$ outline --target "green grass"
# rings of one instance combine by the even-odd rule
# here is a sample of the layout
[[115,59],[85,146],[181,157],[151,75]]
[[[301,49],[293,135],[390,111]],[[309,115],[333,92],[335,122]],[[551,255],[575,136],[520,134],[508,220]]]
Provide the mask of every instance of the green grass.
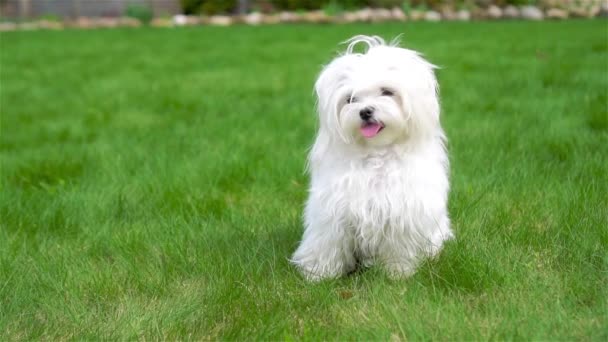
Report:
[[[608,26],[605,20],[534,23],[519,22],[305,26],[157,29],[1,33],[1,51],[0,340],[139,339],[314,340],[318,339],[433,340],[605,340],[608,336]],[[387,38],[403,33],[404,45],[419,50],[443,68],[437,72],[442,89],[443,123],[448,135],[452,167],[450,209],[457,240],[449,244],[439,260],[425,264],[414,277],[394,282],[374,268],[338,280],[309,285],[287,262],[301,235],[301,213],[306,194],[305,155],[316,134],[312,85],[321,65],[332,58],[340,41],[358,33],[379,34]]]

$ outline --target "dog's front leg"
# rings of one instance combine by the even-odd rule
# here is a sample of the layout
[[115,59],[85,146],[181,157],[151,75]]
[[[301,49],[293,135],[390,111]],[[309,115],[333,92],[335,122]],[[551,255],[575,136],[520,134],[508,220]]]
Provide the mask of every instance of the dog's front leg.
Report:
[[309,281],[317,281],[322,279],[339,277],[353,270],[357,264],[354,255],[354,248],[353,233],[339,216],[329,212],[329,208],[320,203],[309,201],[305,214],[305,229],[304,236],[298,248],[291,259]]

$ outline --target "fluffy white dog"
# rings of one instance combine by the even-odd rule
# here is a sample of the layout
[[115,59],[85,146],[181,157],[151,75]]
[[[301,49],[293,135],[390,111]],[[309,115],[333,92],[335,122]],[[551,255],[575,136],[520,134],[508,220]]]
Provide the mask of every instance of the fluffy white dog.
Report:
[[[422,258],[437,256],[445,240],[453,238],[447,211],[448,183],[448,160],[445,148],[445,136],[439,120],[438,86],[433,71],[436,67],[422,58],[417,52],[386,43],[379,37],[357,36],[350,39],[347,50],[323,69],[315,85],[320,123],[318,134],[309,156],[309,168],[311,175],[310,192],[305,211],[305,232],[300,245],[291,259],[309,280],[338,277],[354,270],[358,265],[367,266],[378,263],[394,277],[406,277],[414,273]],[[354,53],[353,48],[358,44],[368,45],[366,53]]]

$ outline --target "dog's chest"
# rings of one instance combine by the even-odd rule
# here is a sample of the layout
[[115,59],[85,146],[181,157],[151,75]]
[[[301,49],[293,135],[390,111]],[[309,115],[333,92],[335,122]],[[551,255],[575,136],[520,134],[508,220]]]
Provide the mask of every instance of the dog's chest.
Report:
[[375,226],[386,224],[396,216],[403,215],[404,208],[407,203],[406,199],[408,190],[408,167],[397,161],[389,161],[379,158],[369,158],[352,168],[340,191],[347,195],[344,199],[346,202],[347,214],[355,225],[367,225],[371,224]]

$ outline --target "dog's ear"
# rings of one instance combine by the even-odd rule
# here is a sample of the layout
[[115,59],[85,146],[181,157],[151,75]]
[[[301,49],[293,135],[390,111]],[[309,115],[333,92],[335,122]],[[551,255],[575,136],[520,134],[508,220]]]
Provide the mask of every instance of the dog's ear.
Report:
[[321,129],[329,130],[337,124],[339,107],[338,109],[338,103],[334,100],[335,95],[335,85],[339,82],[337,72],[333,66],[333,62],[323,68],[315,84],[316,106]]
[[323,68],[315,84],[315,91],[317,99],[317,110],[319,117],[321,130],[327,130],[331,136],[338,136],[348,143],[349,139],[341,129],[339,116],[343,106],[346,105],[346,98],[348,94],[349,74],[352,69],[353,55],[345,55],[335,59],[329,64]]
[[439,124],[440,109],[439,98],[439,87],[434,72],[437,67],[425,60],[416,53],[407,49],[407,61],[404,67],[399,68],[400,76],[402,83],[399,90],[403,99],[402,105],[406,118],[409,122],[408,127],[408,134],[415,135],[419,135],[433,134]]

